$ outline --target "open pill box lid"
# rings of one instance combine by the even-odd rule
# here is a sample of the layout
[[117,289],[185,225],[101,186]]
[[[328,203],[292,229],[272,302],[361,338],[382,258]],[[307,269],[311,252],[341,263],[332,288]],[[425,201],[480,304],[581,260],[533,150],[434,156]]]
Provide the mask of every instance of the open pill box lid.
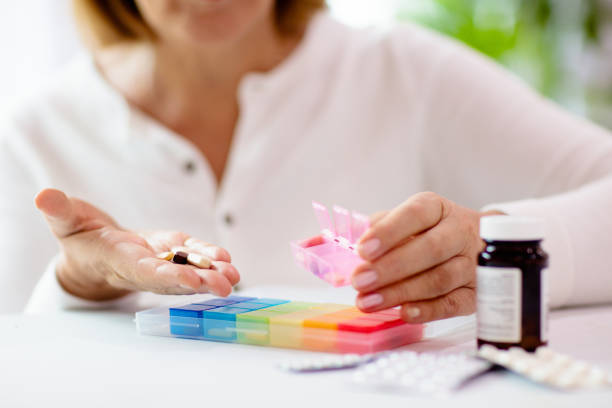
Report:
[[363,261],[356,252],[355,244],[369,227],[369,217],[354,211],[350,211],[335,204],[332,209],[333,218],[324,204],[313,201],[312,204],[315,215],[321,229],[321,235],[304,240],[290,243],[298,266],[312,273],[335,286],[343,286],[350,283],[350,277],[355,268]]

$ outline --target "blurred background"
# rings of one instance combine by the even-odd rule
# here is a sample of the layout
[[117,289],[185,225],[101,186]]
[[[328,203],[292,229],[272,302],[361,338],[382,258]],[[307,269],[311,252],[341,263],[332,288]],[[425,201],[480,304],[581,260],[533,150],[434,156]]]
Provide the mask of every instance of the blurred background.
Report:
[[[612,0],[333,0],[327,0],[331,11],[338,19],[348,24],[360,27],[373,26],[388,27],[398,22],[413,21],[457,39],[487,55],[516,73],[544,95],[558,102],[573,112],[586,116],[607,127],[612,129]],[[13,2],[4,2],[0,22],[0,48],[4,53],[0,69],[0,115],[22,98],[34,93],[41,84],[52,79],[55,72],[82,50],[72,20],[69,0],[21,0]]]

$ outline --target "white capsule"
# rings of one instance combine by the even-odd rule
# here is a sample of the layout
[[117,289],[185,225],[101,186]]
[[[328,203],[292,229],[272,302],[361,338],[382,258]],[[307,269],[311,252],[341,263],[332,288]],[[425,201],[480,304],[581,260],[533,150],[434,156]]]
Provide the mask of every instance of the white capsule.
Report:
[[187,258],[187,262],[190,264],[199,268],[205,269],[209,269],[211,265],[211,260],[207,257],[199,254],[189,253]]

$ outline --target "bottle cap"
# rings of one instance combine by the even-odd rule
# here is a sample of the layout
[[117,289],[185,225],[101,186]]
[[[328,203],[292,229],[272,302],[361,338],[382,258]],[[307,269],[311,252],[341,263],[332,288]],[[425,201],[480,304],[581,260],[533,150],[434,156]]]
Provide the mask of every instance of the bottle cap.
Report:
[[484,240],[493,241],[531,241],[544,239],[545,225],[544,221],[540,218],[522,217],[497,215],[495,216],[485,216],[480,219],[480,235]]

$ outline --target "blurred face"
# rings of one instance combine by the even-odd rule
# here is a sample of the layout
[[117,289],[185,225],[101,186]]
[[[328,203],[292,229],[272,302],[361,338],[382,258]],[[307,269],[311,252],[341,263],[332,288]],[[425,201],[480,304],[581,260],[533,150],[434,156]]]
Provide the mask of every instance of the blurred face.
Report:
[[164,40],[177,41],[186,41],[202,45],[219,45],[239,39],[245,35],[259,24],[273,24],[273,14],[274,0],[136,0],[137,5],[143,17],[156,34]]

